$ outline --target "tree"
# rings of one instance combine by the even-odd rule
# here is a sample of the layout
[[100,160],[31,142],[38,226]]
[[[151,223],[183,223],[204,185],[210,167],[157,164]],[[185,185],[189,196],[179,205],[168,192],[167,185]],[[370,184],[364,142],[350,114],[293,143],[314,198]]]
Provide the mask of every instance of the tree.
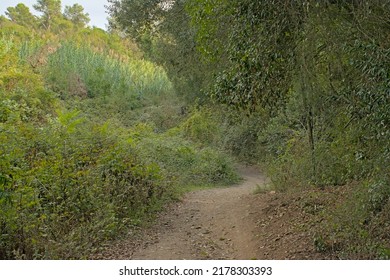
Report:
[[119,0],[107,0],[110,4],[108,7],[109,14],[111,15],[113,21],[130,36],[138,40],[143,36],[146,31],[156,30],[156,23],[160,17],[161,20],[163,10],[161,9],[161,5],[159,5],[162,0],[131,0],[127,1]]
[[65,6],[64,15],[64,17],[68,20],[72,21],[75,26],[81,28],[86,26],[90,21],[89,15],[88,13],[84,13],[84,9],[81,5],[77,4],[72,5],[74,6]]
[[[270,114],[274,114],[285,102],[291,82],[291,71],[294,65],[294,51],[296,43],[296,37],[300,24],[299,18],[303,18],[301,5],[297,1],[265,0],[245,0],[239,1],[227,0],[199,1],[191,0],[193,7],[191,14],[194,22],[199,26],[197,37],[198,47],[207,51],[217,60],[224,58],[228,60],[217,76],[212,94],[219,101],[233,106],[237,108],[254,111],[260,108],[266,109]],[[215,11],[219,11],[218,21],[212,16]],[[221,33],[221,30],[226,30],[223,35],[215,36],[215,32]]]
[[119,29],[137,42],[147,57],[157,63],[164,66],[178,93],[182,94],[190,100],[194,100],[198,97],[203,97],[200,90],[204,89],[213,76],[209,74],[209,69],[213,66],[209,63],[205,65],[200,53],[197,51],[195,37],[195,30],[190,21],[191,19],[186,11],[187,1],[147,0],[131,0],[127,1],[109,0],[111,4],[108,8],[111,18],[111,29]]
[[5,12],[8,17],[14,22],[20,25],[27,27],[31,27],[31,26],[35,27],[37,23],[37,18],[32,14],[31,13],[28,7],[21,3],[14,7],[8,7],[6,12]]
[[42,20],[41,24],[43,25],[44,29],[49,30],[51,29],[52,25],[56,20],[61,18],[62,17],[61,10],[61,1],[59,0],[39,0],[36,2],[38,3],[33,5],[33,8],[39,12],[43,13],[41,20]]

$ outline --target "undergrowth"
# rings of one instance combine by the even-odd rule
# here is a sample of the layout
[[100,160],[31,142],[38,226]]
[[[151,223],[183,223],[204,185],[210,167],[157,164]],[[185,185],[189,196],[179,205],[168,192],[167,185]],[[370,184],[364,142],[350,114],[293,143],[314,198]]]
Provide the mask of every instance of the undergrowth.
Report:
[[205,147],[183,138],[174,128],[184,117],[179,110],[180,103],[171,107],[159,108],[159,98],[176,98],[170,92],[170,84],[162,70],[145,61],[135,61],[126,66],[103,54],[66,44],[60,46],[45,54],[43,64],[34,68],[26,57],[20,57],[20,46],[10,39],[3,37],[0,42],[0,259],[83,259],[106,242],[119,236],[129,228],[141,225],[146,218],[168,201],[174,199],[187,188],[197,186],[227,184],[237,180],[230,158],[215,149]]

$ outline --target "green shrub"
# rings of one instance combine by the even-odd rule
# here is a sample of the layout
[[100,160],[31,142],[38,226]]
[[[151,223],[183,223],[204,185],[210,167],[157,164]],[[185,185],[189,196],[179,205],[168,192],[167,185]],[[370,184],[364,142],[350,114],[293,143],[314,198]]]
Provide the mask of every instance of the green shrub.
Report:
[[224,184],[236,182],[238,178],[232,165],[233,161],[226,155],[211,148],[201,147],[189,141],[184,139],[177,135],[172,135],[168,132],[164,134],[155,134],[150,127],[144,126],[141,130],[138,128],[131,136],[135,141],[137,149],[142,156],[150,162],[157,163],[165,174],[171,177],[175,185],[183,186],[188,185]]
[[215,143],[220,136],[221,130],[219,124],[217,120],[213,115],[210,109],[204,108],[201,110],[196,110],[192,112],[189,117],[186,121],[182,123],[181,128],[183,132],[185,137],[199,143],[208,144]]
[[[1,136],[3,142],[1,164],[1,222],[4,226],[1,231],[1,258],[83,258],[88,251],[99,242],[112,238],[126,226],[138,224],[141,218],[169,191],[158,166],[153,163],[143,163],[131,145],[121,141],[119,135],[104,132],[104,128],[93,128],[90,124],[81,122],[75,112],[61,113],[57,119],[52,120],[51,125],[41,129],[30,127],[23,129],[19,127],[13,131],[2,131]],[[7,137],[10,133],[14,137]]]
[[329,253],[335,257],[345,259],[388,259],[389,255],[388,232],[390,228],[389,220],[390,200],[390,184],[383,179],[376,179],[356,184],[348,190],[348,197],[341,201],[336,205],[335,209],[329,209],[324,215],[325,222],[320,228],[321,232],[318,235],[322,245],[327,245],[322,247],[324,252]]

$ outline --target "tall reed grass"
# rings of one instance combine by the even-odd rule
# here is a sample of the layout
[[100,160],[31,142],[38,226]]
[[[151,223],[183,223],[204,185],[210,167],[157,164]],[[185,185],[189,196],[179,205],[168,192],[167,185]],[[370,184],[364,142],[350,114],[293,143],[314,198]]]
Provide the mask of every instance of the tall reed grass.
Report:
[[164,71],[160,68],[147,61],[139,60],[135,60],[124,63],[116,59],[113,59],[102,53],[97,53],[86,47],[78,47],[70,43],[63,43],[56,52],[49,56],[48,65],[49,76],[52,80],[63,76],[68,77],[69,82],[69,75],[77,75],[87,87],[89,98],[100,95],[119,94],[141,96],[148,94],[156,94],[171,90],[171,85]]
[[172,85],[163,69],[150,62],[144,60],[128,59],[122,61],[109,55],[103,51],[98,52],[87,46],[78,46],[70,42],[66,42],[56,45],[42,45],[36,42],[25,43],[21,48],[20,53],[21,58],[32,61],[43,69],[48,86],[54,91],[58,93],[64,98],[71,96],[90,97],[88,98],[101,97],[116,97],[132,106],[136,106],[142,98],[148,95],[154,95],[167,93],[172,91]]

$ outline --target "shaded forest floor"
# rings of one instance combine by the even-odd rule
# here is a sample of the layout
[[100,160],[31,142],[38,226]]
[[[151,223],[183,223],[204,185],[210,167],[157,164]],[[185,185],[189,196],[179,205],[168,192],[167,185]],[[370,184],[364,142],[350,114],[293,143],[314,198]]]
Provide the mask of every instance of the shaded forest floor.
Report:
[[238,168],[244,180],[239,184],[228,187],[194,191],[187,194],[180,202],[171,205],[159,215],[155,224],[135,233],[129,233],[129,237],[116,242],[108,247],[100,253],[91,257],[95,259],[202,259],[327,259],[332,257],[319,252],[315,245],[314,239],[316,230],[322,221],[321,211],[334,204],[336,199],[340,199],[340,190],[304,190],[292,193],[281,193],[267,190],[266,179],[258,169],[254,167],[247,166]]

